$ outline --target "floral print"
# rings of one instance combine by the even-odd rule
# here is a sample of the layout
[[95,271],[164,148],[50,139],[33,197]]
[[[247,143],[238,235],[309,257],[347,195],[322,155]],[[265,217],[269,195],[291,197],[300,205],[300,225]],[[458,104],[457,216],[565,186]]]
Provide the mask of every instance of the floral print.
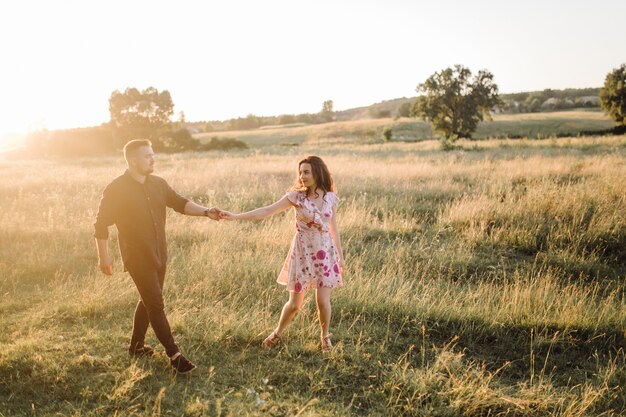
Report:
[[300,292],[315,288],[327,287],[332,288],[343,285],[338,262],[338,254],[329,232],[330,221],[340,199],[331,191],[324,196],[321,210],[302,192],[294,191],[287,193],[287,197],[294,205],[296,224],[296,232],[282,270],[277,280],[278,283],[285,285],[288,291]]

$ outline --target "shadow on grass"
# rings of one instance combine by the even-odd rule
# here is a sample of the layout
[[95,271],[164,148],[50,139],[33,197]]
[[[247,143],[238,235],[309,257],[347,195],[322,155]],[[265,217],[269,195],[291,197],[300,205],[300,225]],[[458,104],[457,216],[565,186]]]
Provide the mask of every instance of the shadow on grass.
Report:
[[[251,330],[228,334],[222,340],[191,333],[185,339],[186,350],[200,367],[190,376],[173,376],[162,353],[150,359],[130,360],[121,351],[108,358],[109,344],[105,343],[89,355],[73,352],[42,361],[29,353],[0,362],[0,405],[11,415],[31,414],[30,406],[49,413],[79,411],[83,414],[98,415],[153,411],[157,400],[161,409],[177,415],[187,414],[190,404],[201,404],[207,415],[225,415],[242,409],[252,413],[275,415],[294,415],[305,403],[316,398],[318,410],[350,410],[348,415],[387,415],[392,397],[410,405],[413,400],[407,386],[398,386],[399,371],[410,369],[427,375],[442,366],[440,378],[454,378],[454,370],[446,371],[443,352],[463,357],[463,366],[497,376],[497,388],[504,386],[512,390],[529,383],[535,375],[546,373],[553,385],[564,389],[583,383],[626,346],[624,332],[613,328],[597,329],[493,325],[477,319],[467,320],[433,317],[420,317],[390,305],[385,306],[352,304],[344,301],[337,309],[334,329],[335,351],[329,355],[321,355],[316,337],[293,327],[281,347],[268,351],[258,348],[261,338]],[[434,385],[423,391],[427,402],[450,394],[446,387]],[[599,405],[602,410],[622,408],[620,396]],[[395,415],[419,415],[412,411],[394,404]],[[437,404],[442,409],[453,409],[452,404]],[[618,374],[616,383],[624,383],[624,375]],[[483,408],[496,407],[485,402]],[[536,415],[530,412],[517,415]],[[404,384],[411,384],[404,376]]]

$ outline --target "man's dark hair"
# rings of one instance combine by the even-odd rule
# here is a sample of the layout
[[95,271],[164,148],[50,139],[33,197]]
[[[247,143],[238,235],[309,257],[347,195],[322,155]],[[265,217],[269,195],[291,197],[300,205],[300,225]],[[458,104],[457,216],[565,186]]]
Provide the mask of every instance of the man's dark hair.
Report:
[[124,153],[124,158],[128,163],[129,157],[134,156],[135,152],[140,148],[146,146],[152,146],[151,140],[146,139],[136,139],[130,141],[126,143],[123,149]]

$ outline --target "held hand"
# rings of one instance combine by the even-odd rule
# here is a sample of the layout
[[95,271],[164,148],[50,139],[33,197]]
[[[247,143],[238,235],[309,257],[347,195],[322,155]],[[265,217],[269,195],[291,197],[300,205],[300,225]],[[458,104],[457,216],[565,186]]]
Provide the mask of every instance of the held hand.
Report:
[[226,220],[230,220],[230,221],[238,219],[237,218],[237,214],[232,213],[227,211],[222,210],[219,215],[220,217],[220,219]]
[[345,266],[344,261],[345,260],[341,259],[339,261],[339,267],[340,273],[343,277],[345,270]]
[[99,262],[99,268],[102,273],[106,275],[111,276],[113,272],[113,268],[112,261],[107,256],[106,258],[100,259]]
[[208,217],[212,219],[213,220],[218,221],[221,219],[220,214],[221,214],[221,210],[219,208],[215,207],[211,207],[208,212]]

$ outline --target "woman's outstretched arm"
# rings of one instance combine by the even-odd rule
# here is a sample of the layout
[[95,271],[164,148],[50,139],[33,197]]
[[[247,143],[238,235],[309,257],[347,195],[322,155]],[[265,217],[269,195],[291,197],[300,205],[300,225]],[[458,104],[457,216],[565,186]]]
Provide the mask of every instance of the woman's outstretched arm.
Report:
[[285,194],[281,199],[270,205],[242,213],[233,213],[222,210],[220,216],[221,219],[230,220],[260,220],[281,212],[286,210],[293,206],[293,204]]

